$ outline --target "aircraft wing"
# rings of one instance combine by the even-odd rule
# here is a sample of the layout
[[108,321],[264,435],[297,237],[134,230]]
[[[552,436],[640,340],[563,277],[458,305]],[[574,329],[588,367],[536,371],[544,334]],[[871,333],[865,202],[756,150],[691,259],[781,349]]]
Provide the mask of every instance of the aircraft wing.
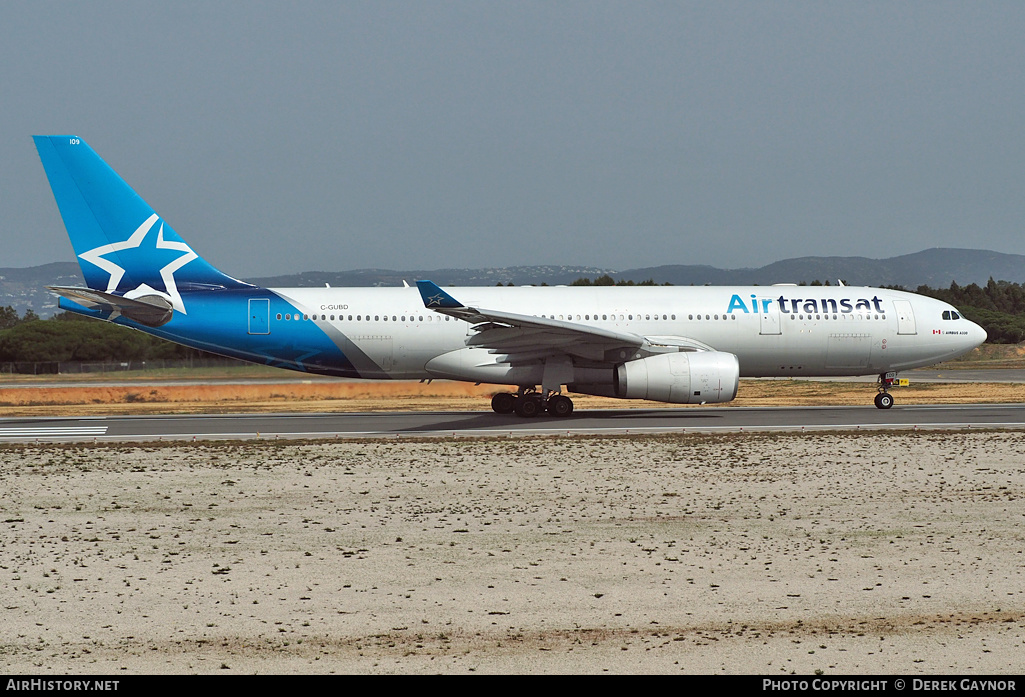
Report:
[[645,337],[635,333],[601,328],[573,322],[474,307],[465,306],[431,281],[416,281],[426,308],[473,324],[477,333],[467,338],[467,346],[488,349],[490,353],[506,355],[505,361],[513,363],[561,353],[573,355],[592,360],[617,362],[627,357],[627,352],[664,346],[686,351],[715,350],[705,344],[683,337]]

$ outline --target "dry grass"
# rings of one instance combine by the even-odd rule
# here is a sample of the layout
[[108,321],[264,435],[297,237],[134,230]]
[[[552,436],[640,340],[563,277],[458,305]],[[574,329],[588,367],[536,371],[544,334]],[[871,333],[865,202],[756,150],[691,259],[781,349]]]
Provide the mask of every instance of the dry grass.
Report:
[[[324,382],[302,383],[217,385],[166,385],[31,387],[3,390],[0,399],[0,416],[88,415],[298,411],[302,412],[437,411],[488,411],[490,396],[506,387],[442,381],[427,383],[399,381],[389,382]],[[870,384],[780,380],[743,380],[737,400],[721,407],[862,405],[871,403],[874,387]],[[899,404],[982,403],[1025,403],[1025,385],[996,383],[942,384],[929,383],[899,389],[894,392]],[[577,409],[677,407],[653,402],[573,395]]]
[[1020,344],[985,344],[969,352],[960,358],[934,366],[939,370],[962,369],[1020,369],[1025,368],[1025,343]]

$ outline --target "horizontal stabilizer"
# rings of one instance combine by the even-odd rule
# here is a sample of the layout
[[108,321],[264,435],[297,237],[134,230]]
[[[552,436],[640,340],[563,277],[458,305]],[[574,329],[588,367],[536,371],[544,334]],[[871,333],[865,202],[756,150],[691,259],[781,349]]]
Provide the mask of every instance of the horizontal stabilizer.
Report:
[[113,315],[106,319],[112,319],[119,315],[149,327],[159,327],[169,322],[173,314],[173,308],[168,300],[156,294],[131,299],[88,288],[47,286],[48,290],[89,309],[109,310]]

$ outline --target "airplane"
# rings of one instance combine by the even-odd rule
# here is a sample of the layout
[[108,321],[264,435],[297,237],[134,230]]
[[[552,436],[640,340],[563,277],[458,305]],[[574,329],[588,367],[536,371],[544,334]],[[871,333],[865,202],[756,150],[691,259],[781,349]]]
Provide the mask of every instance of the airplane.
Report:
[[52,287],[61,309],[130,327],[183,345],[250,362],[321,375],[384,380],[443,379],[511,386],[492,397],[491,409],[500,414],[569,416],[573,411],[572,393],[678,404],[726,403],[736,398],[741,377],[813,377],[877,375],[875,406],[887,410],[895,403],[889,391],[900,371],[953,359],[986,341],[986,331],[945,302],[906,292],[870,287],[838,286],[652,287],[469,287],[445,290],[429,280],[392,288],[263,288],[223,274],[198,255],[142,198],[78,136],[34,136],[35,144],[85,279],[86,287]]

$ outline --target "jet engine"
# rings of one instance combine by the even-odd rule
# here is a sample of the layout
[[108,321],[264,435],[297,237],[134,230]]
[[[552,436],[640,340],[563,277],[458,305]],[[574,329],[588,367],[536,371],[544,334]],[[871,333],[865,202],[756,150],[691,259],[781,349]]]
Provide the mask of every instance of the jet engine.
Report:
[[731,353],[710,351],[659,354],[617,365],[614,371],[613,384],[615,396],[628,399],[642,399],[679,404],[728,402],[736,397],[739,384],[739,362],[737,356]]

